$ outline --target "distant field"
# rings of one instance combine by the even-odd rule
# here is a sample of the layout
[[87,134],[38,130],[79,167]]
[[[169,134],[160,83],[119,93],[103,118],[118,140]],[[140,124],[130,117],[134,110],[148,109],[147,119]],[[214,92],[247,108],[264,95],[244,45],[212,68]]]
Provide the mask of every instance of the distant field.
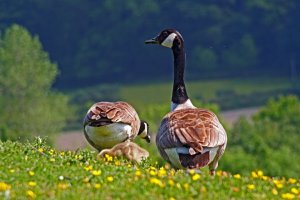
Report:
[[[223,80],[201,81],[190,81],[186,82],[187,89],[190,97],[193,98],[199,98],[204,99],[208,101],[216,98],[216,93],[224,91],[233,91],[238,94],[249,94],[255,92],[271,92],[271,91],[288,89],[292,87],[292,83],[286,78],[278,78],[266,79],[260,78],[258,79],[231,79]],[[172,82],[167,83],[142,84],[138,85],[130,85],[122,86],[120,92],[121,99],[131,102],[137,106],[145,104],[158,103],[165,103],[170,101],[171,95],[172,86]]]

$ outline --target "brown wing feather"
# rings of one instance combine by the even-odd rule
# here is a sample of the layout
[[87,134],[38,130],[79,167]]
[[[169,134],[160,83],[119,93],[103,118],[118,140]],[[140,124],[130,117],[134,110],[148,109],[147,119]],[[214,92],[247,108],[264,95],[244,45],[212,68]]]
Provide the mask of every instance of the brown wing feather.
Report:
[[[183,109],[171,112],[165,116],[161,124],[157,137],[157,144],[161,153],[162,149],[169,148],[185,146],[191,149],[189,151],[191,155],[201,152],[203,149],[203,147],[212,147],[219,146],[225,144],[227,140],[226,133],[215,114],[210,111],[203,109]],[[161,156],[165,157],[164,152]]]
[[133,134],[136,135],[138,132],[140,124],[140,120],[137,113],[134,108],[130,105],[128,103],[119,101],[120,102],[99,102],[94,104],[88,111],[84,120],[84,126],[88,124],[89,122],[98,120],[107,119],[112,121],[113,122],[119,122],[131,125]]

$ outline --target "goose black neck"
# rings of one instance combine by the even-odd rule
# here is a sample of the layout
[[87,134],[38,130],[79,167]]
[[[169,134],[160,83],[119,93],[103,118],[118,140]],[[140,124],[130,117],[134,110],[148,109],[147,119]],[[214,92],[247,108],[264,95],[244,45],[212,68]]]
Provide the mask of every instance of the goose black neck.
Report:
[[185,53],[184,49],[183,40],[178,43],[175,43],[172,48],[174,59],[174,78],[172,96],[172,102],[178,104],[185,103],[188,98],[187,92],[185,86],[184,80],[185,60]]

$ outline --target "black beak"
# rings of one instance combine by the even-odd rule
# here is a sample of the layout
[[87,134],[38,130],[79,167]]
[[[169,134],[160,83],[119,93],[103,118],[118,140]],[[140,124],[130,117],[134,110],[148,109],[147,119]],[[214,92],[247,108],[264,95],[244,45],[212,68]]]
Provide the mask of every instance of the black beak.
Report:
[[147,40],[146,39],[145,44],[159,44],[158,40],[156,39],[158,38],[153,38],[151,39]]

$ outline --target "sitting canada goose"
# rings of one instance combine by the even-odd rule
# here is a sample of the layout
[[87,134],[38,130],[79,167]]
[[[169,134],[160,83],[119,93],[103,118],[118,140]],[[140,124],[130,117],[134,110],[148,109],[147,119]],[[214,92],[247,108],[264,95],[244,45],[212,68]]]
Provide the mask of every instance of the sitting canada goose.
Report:
[[109,149],[104,149],[99,153],[97,157],[99,158],[103,157],[107,154],[113,157],[117,156],[121,156],[126,158],[131,161],[134,162],[138,163],[145,159],[147,159],[149,155],[149,152],[138,145],[128,140],[127,141],[120,143],[114,146],[113,148]]
[[84,133],[87,140],[93,147],[100,151],[106,148],[111,148],[115,145],[119,143],[123,142],[127,140],[132,141],[138,134],[142,138],[146,139],[147,142],[150,142],[149,128],[147,122],[140,120],[138,115],[134,108],[130,105],[128,103],[119,101],[120,102],[99,102],[94,104],[88,111],[84,119]]
[[211,174],[213,175],[218,165],[218,162],[225,150],[227,142],[227,136],[223,127],[214,113],[208,110],[195,107],[192,103],[187,94],[184,81],[185,58],[184,41],[180,33],[174,29],[164,29],[157,37],[145,41],[146,44],[158,44],[172,49],[174,58],[174,78],[172,95],[171,110],[163,119],[156,137],[156,144],[161,156],[175,168],[187,168],[189,169],[200,168],[208,165]]

